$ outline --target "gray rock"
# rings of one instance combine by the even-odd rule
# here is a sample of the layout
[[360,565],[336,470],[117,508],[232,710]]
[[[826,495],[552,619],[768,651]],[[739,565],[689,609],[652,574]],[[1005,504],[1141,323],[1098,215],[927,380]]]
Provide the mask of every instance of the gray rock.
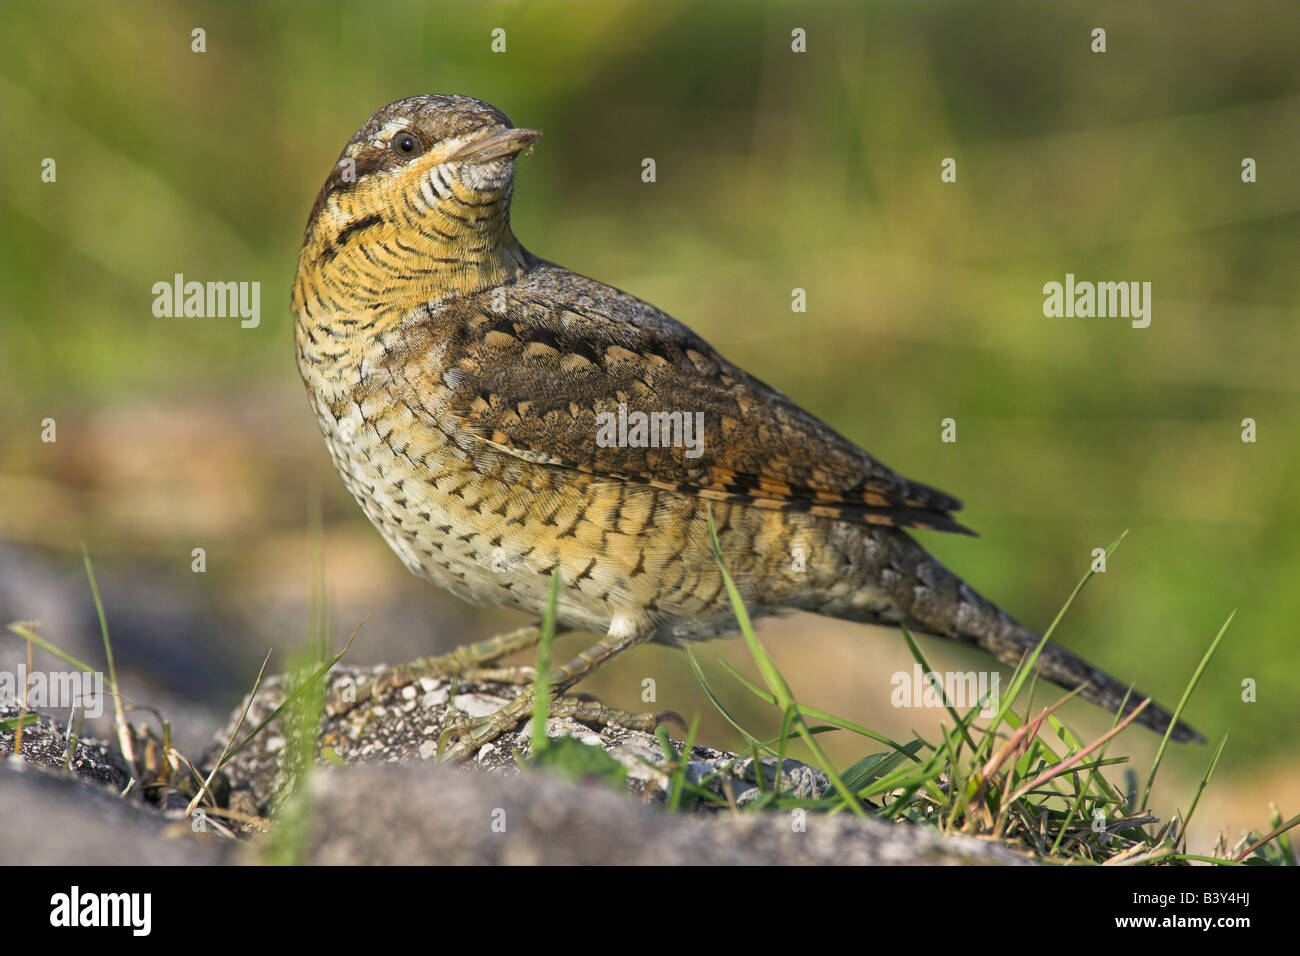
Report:
[[[369,672],[343,670],[334,675],[315,768],[296,789],[291,726],[280,715],[224,768],[217,793],[229,809],[255,817],[273,816],[270,838],[251,827],[243,844],[179,814],[176,799],[159,802],[136,788],[121,796],[130,772],[107,743],[84,739],[70,775],[61,770],[66,741],[48,716],[24,730],[23,759],[0,765],[0,863],[197,864],[291,860],[322,864],[929,864],[1014,864],[1028,861],[995,843],[943,835],[919,827],[801,810],[663,812],[675,776],[658,738],[622,727],[591,727],[560,717],[547,722],[549,736],[568,734],[608,754],[626,769],[627,795],[599,782],[573,783],[543,772],[521,769],[515,753],[526,755],[531,745],[528,723],[480,751],[465,767],[444,767],[431,763],[443,727],[458,706],[471,712],[491,712],[517,690],[514,686],[425,680],[350,708],[341,704],[352,682],[369,680]],[[717,807],[747,804],[779,784],[775,759],[754,760],[696,746],[682,771],[687,783],[728,798],[710,802]],[[816,800],[829,790],[824,773],[789,759],[781,767],[779,788],[801,799]],[[285,698],[285,681],[274,677],[259,692],[238,735],[241,739]],[[309,826],[276,831],[274,814],[296,790]],[[238,710],[201,762],[211,766],[234,731]],[[0,758],[12,748],[14,734],[0,732]],[[674,743],[671,763],[680,766],[682,744]]]
[[577,786],[541,774],[527,773],[507,777],[425,764],[371,765],[325,770],[311,777],[313,833],[304,859],[314,864],[516,864],[637,865],[1014,864],[1027,862],[999,845],[966,837],[946,837],[913,826],[840,815],[769,813],[718,815],[667,814],[602,788]]
[[[122,797],[130,773],[105,742],[83,739],[68,773],[62,770],[66,742],[51,719],[39,714],[39,722],[24,728],[21,756],[13,756],[14,733],[0,730],[0,865],[185,865],[222,863],[232,858],[239,845],[229,838],[217,838],[202,819],[186,820],[145,803],[138,793]],[[17,716],[17,708],[0,708],[0,720]]]
[[[347,709],[342,703],[348,693],[370,682],[373,672],[336,667],[328,696],[336,712],[326,716],[320,735],[321,746],[329,761],[347,764],[363,761],[397,763],[432,760],[436,756],[438,739],[449,718],[486,716],[501,708],[518,689],[512,685],[463,683],[453,690],[450,680],[426,678]],[[658,740],[652,735],[618,726],[591,727],[572,719],[552,717],[546,728],[549,737],[571,736],[587,744],[600,747],[627,769],[629,790],[642,799],[664,802],[672,782],[665,771],[668,761]],[[292,773],[285,767],[283,714],[226,766],[241,812],[262,816],[271,814],[291,788]],[[698,745],[693,750],[685,774],[687,781],[743,805],[776,786],[776,759],[762,758],[763,787],[759,788],[753,760]],[[471,765],[493,774],[517,774],[519,767],[515,754],[525,757],[531,753],[532,720],[481,749]],[[830,783],[824,772],[787,758],[782,767],[781,788],[802,799],[816,799],[828,794]],[[280,676],[267,679],[251,705],[239,740],[275,710],[285,699],[285,683]],[[203,766],[212,766],[235,730],[238,709],[203,757]],[[676,760],[682,745],[676,742]]]
[[[29,712],[29,718],[35,718],[35,722],[25,725],[22,732],[21,760],[14,761],[11,766],[32,765],[62,772],[70,741],[65,735],[67,728],[46,714]],[[69,770],[73,775],[86,781],[101,784],[119,791],[126,787],[131,777],[130,770],[111,746],[96,738],[83,737],[78,740]],[[17,734],[13,730],[0,730],[0,756],[7,758],[12,757]],[[22,712],[20,706],[10,703],[0,702],[0,721],[16,720]]]

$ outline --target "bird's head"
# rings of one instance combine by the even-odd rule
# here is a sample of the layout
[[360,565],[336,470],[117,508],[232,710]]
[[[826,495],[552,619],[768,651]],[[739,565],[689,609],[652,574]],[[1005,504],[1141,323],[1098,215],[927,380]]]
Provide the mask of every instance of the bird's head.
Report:
[[508,225],[515,156],[539,139],[539,131],[514,128],[507,116],[493,106],[470,97],[450,95],[421,95],[400,100],[378,110],[348,142],[320,191],[306,227],[300,268],[328,269],[338,258],[359,265],[355,258],[366,247],[370,263],[401,260],[410,268],[394,268],[403,274],[437,265],[449,288],[466,290],[498,275],[480,275],[523,263],[523,254]]

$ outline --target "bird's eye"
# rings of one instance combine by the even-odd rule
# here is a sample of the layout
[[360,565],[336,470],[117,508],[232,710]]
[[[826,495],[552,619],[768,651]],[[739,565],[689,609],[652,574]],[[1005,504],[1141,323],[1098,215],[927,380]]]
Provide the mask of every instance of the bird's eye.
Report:
[[390,147],[397,156],[403,159],[408,159],[420,155],[423,151],[423,144],[416,134],[408,130],[400,130],[390,138]]

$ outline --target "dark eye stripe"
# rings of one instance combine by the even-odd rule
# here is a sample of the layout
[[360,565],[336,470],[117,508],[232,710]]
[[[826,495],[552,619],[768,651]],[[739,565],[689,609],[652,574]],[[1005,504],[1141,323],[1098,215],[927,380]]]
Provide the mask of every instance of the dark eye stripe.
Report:
[[353,222],[340,231],[333,241],[333,245],[337,247],[341,246],[355,233],[381,223],[383,219],[378,215],[371,215]]

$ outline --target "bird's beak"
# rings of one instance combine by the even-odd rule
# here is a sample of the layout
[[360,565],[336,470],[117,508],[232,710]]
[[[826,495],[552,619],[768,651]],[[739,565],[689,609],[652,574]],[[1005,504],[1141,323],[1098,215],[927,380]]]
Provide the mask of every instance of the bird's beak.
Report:
[[468,160],[477,163],[485,162],[508,156],[514,156],[537,141],[542,135],[540,130],[510,128],[495,131],[469,141],[458,148],[443,161]]

